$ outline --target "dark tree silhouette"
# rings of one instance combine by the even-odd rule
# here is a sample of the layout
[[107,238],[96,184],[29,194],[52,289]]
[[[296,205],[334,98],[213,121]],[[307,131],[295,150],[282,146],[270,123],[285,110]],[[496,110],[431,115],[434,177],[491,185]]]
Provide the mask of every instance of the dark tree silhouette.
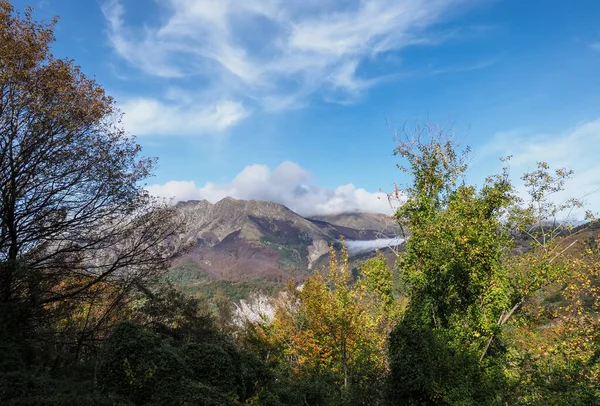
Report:
[[[151,174],[153,160],[139,156],[141,147],[124,131],[114,102],[95,81],[85,76],[72,60],[55,58],[50,51],[56,19],[48,23],[34,22],[29,8],[21,16],[7,0],[0,1],[0,304],[27,302],[39,307],[83,297],[93,288],[101,285],[113,289],[115,299],[125,290],[139,284],[165,270],[176,250],[173,244],[166,243],[178,225],[172,210],[160,205],[145,192],[141,182]],[[99,296],[97,289],[91,296]]]

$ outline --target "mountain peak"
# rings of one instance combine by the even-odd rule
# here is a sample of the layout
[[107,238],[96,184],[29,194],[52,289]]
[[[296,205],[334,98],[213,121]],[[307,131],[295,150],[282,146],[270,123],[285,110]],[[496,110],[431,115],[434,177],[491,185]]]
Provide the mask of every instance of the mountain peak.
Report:
[[212,206],[212,203],[205,199],[201,200],[195,200],[179,201],[175,206],[175,207],[180,208],[189,208],[204,207],[208,207]]
[[270,201],[256,200],[247,200],[237,199],[230,197],[226,197],[214,204],[215,210],[229,210],[242,211],[248,214],[254,214],[267,217],[271,216],[284,215],[288,216],[292,214],[298,215],[284,205]]
[[178,260],[179,267],[205,273],[214,279],[225,279],[237,281],[258,278],[265,278],[269,280],[286,280],[292,271],[305,275],[324,261],[329,249],[329,245],[336,242],[342,235],[349,241],[369,241],[385,237],[393,237],[397,235],[394,230],[390,232],[386,227],[391,220],[388,216],[383,215],[354,213],[347,215],[321,216],[319,220],[306,218],[299,215],[284,205],[268,201],[252,200],[244,200],[227,197],[213,204],[203,201],[182,202],[178,206],[185,215],[186,230],[180,237],[191,244],[190,250]]

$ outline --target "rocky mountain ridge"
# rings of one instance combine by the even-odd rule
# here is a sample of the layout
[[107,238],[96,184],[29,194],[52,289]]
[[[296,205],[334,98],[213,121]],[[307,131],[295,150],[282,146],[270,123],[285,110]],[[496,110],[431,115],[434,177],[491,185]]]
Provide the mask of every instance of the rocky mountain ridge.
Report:
[[335,243],[341,238],[365,241],[398,236],[399,231],[390,217],[382,214],[366,213],[346,213],[330,216],[303,217],[283,205],[266,201],[240,200],[227,197],[214,204],[205,200],[181,202],[176,205],[184,220],[185,228],[181,240],[191,248],[175,263],[174,268],[198,273],[209,279],[236,281],[258,280],[281,281],[291,276],[301,278],[323,262],[330,244]]

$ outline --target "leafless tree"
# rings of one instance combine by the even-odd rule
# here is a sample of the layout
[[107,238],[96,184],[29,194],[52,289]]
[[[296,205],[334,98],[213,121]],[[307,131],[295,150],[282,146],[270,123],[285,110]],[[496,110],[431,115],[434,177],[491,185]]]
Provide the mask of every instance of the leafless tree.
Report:
[[7,0],[0,1],[0,304],[34,299],[37,307],[85,296],[95,286],[102,284],[123,288],[143,283],[168,268],[169,262],[178,249],[171,243],[179,222],[172,209],[157,203],[144,191],[142,182],[151,174],[154,160],[140,157],[140,146],[124,131],[114,102],[95,81],[85,76],[72,60],[55,58],[50,51],[56,19],[49,23],[36,23],[29,8],[21,16]]

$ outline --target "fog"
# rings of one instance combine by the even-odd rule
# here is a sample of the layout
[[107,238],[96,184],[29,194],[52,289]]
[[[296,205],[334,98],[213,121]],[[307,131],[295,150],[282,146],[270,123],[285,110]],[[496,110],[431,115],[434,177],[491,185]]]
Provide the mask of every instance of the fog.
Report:
[[362,241],[358,240],[346,240],[348,251],[350,255],[354,255],[368,252],[373,251],[376,249],[382,249],[387,247],[400,245],[405,240],[402,238],[395,237],[397,238],[383,238],[379,239]]

